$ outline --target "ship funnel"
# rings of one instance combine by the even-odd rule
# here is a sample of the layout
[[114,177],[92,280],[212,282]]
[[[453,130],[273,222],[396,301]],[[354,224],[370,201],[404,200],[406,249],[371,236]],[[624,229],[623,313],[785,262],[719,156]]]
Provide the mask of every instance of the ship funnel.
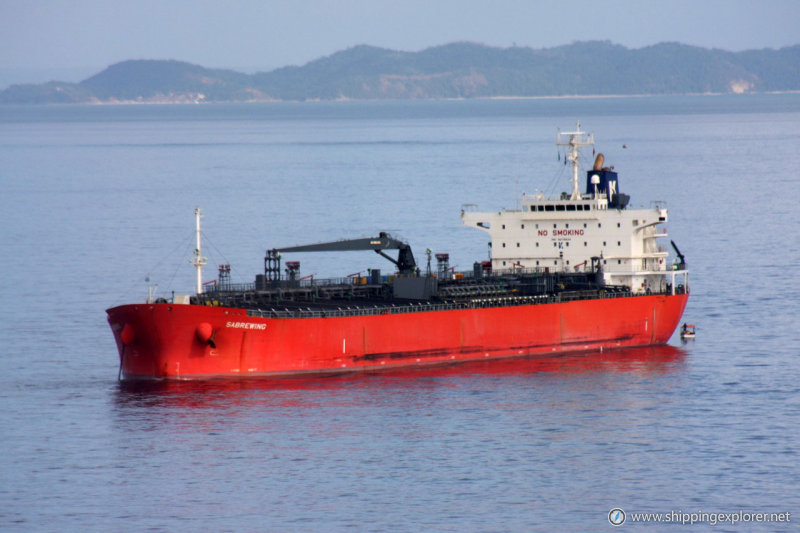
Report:
[[602,170],[604,162],[604,156],[602,153],[598,153],[595,160],[593,167],[593,171],[598,171]]

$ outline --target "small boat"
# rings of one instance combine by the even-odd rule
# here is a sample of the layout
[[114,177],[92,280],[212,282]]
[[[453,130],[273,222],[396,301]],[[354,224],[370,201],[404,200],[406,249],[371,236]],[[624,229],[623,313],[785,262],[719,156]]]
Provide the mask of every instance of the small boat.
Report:
[[680,335],[682,340],[695,339],[695,334],[696,327],[694,324],[690,324],[684,323],[681,328],[681,331]]

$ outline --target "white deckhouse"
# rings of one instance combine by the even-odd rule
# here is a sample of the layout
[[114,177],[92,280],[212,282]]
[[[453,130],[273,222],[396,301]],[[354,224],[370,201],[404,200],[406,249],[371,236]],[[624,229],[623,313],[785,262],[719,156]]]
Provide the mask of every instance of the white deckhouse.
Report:
[[579,123],[573,132],[558,132],[557,145],[568,147],[567,160],[572,168],[572,193],[564,193],[558,198],[545,198],[542,194],[521,196],[521,209],[493,212],[477,212],[473,206],[463,206],[461,216],[463,224],[487,231],[490,236],[491,270],[526,269],[544,271],[580,272],[599,267],[607,284],[628,286],[633,293],[655,293],[674,292],[676,276],[681,276],[680,282],[688,286],[688,276],[682,254],[675,247],[678,258],[673,266],[667,264],[668,252],[657,242],[668,235],[661,225],[668,220],[667,208],[657,203],[651,209],[626,209],[630,197],[619,192],[617,173],[611,168],[603,167],[604,157],[598,153],[593,169],[587,172],[586,189],[582,195],[579,188],[578,148],[594,145],[593,136],[581,131]]

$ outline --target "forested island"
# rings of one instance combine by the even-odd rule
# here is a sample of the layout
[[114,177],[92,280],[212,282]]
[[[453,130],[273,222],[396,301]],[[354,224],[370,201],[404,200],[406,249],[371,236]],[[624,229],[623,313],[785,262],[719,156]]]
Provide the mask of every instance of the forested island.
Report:
[[211,69],[185,62],[170,60],[131,60],[118,63],[78,83],[57,82],[13,85],[0,92],[0,104],[85,103],[173,103],[277,101],[555,97],[559,96],[775,92],[800,90],[800,45],[782,48],[732,52],[667,42],[633,50],[607,41],[590,41],[543,49],[520,47],[501,48],[466,42],[452,43],[415,52],[397,51],[364,45],[353,47],[299,66],[287,66],[270,71],[247,74],[225,69]]

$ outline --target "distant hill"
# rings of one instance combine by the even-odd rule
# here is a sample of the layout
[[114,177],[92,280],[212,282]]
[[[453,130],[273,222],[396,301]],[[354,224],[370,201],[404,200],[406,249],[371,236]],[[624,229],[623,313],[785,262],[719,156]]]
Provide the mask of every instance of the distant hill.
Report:
[[544,49],[491,47],[473,43],[452,43],[415,52],[403,52],[361,45],[307,63],[249,75],[229,70],[207,68],[179,61],[134,60],[118,63],[79,83],[50,82],[45,84],[13,85],[0,93],[0,103],[15,104],[46,103],[182,102],[220,102],[290,100],[381,99],[422,99],[632,94],[721,93],[800,91],[800,45],[775,50],[771,49],[731,52],[672,43],[663,43],[638,49],[630,49],[604,41],[591,41]]

